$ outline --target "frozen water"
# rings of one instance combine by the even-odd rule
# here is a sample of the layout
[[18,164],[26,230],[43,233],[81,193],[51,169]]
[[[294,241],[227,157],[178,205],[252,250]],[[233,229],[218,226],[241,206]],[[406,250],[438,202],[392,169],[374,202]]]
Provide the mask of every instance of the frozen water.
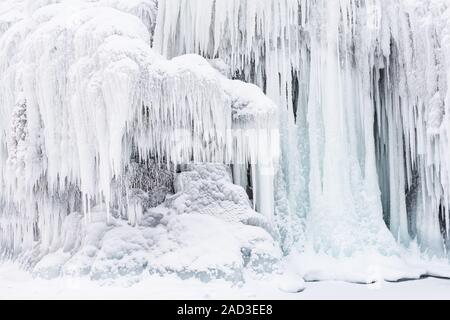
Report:
[[[89,222],[92,218],[92,208],[104,204],[107,219],[111,210],[117,210],[133,224],[145,207],[159,205],[171,190],[172,171],[180,164],[195,162],[218,162],[229,164],[274,167],[278,158],[277,107],[255,86],[227,79],[200,56],[188,55],[166,60],[151,49],[151,23],[155,7],[151,2],[95,2],[69,1],[46,5],[42,2],[28,5],[29,15],[11,26],[1,38],[1,73],[2,151],[1,184],[3,217],[0,236],[4,250],[12,253],[32,248],[37,242],[42,253],[57,249],[63,235],[61,227],[66,216],[74,212],[82,212]],[[274,178],[265,175],[260,188],[255,188],[255,205],[269,216],[273,210],[270,194]],[[130,183],[136,168],[147,168],[158,164],[169,179],[158,188],[149,186],[159,178],[149,170],[142,170],[144,175],[150,173],[144,186],[134,188],[141,176]]]
[[[405,245],[416,237],[422,249],[438,255],[446,255],[449,224],[449,207],[448,94],[447,90],[449,50],[445,47],[448,39],[448,1],[313,1],[305,0],[227,1],[203,1],[199,11],[200,1],[163,1],[159,5],[154,47],[167,57],[194,52],[209,57],[220,58],[231,66],[232,75],[259,85],[280,106],[282,165],[277,180],[277,198],[286,200],[277,202],[276,212],[283,216],[282,221],[291,221],[307,216],[308,239],[320,250],[330,250],[336,256],[350,254],[371,244],[387,250],[395,250],[394,241],[385,231],[383,216],[395,239]],[[285,227],[286,238],[303,238]]]
[[243,281],[247,270],[256,274],[269,273],[276,269],[281,253],[273,235],[273,228],[267,219],[252,210],[245,192],[241,187],[232,184],[230,174],[223,165],[202,165],[192,167],[179,174],[176,180],[176,194],[170,197],[159,207],[146,210],[139,219],[134,227],[122,219],[112,218],[107,221],[104,208],[93,208],[89,222],[80,213],[73,213],[65,218],[62,229],[63,238],[61,249],[46,255],[35,264],[29,265],[34,275],[45,278],[54,278],[62,275],[69,276],[84,276],[107,283],[113,281],[129,285],[149,274],[162,274],[173,273],[183,278],[197,278],[204,282],[219,278],[238,283]]
[[139,281],[146,273],[174,273],[181,277],[197,277],[206,282],[217,277],[239,283],[248,274],[285,273],[280,289],[290,292],[303,290],[302,280],[288,286],[289,279],[323,280],[328,279],[370,283],[379,279],[420,278],[423,274],[447,276],[450,229],[450,23],[450,3],[446,0],[367,0],[89,0],[4,0],[0,5],[0,253],[7,258],[18,259],[36,275],[51,278],[62,275],[79,275],[103,281]]

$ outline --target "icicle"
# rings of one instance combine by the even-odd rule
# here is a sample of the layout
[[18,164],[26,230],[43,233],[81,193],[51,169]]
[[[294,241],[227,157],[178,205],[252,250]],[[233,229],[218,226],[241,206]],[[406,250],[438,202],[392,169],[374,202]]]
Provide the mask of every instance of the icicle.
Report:
[[[139,162],[153,161],[174,168],[180,164],[209,162],[250,166],[257,169],[263,187],[254,186],[256,206],[270,216],[273,211],[273,171],[264,172],[262,168],[275,168],[279,157],[278,113],[275,105],[255,86],[227,79],[199,55],[187,55],[166,60],[150,48],[152,26],[156,8],[152,3],[129,3],[119,0],[106,0],[95,2],[77,2],[30,6],[30,16],[10,26],[0,37],[0,105],[1,153],[0,186],[2,206],[0,217],[7,216],[0,226],[0,238],[15,247],[29,248],[33,246],[32,233],[36,222],[42,251],[56,249],[63,217],[75,211],[84,213],[84,223],[90,223],[96,218],[94,208],[102,205],[108,220],[114,211],[127,207],[125,215],[132,225],[137,225],[143,212],[142,204],[134,198],[118,199],[124,178],[137,153]],[[198,44],[208,43],[209,31],[199,13],[204,1],[197,1],[189,14],[196,15],[196,27],[191,40]],[[9,220],[8,206],[22,218],[12,224]],[[70,207],[67,202],[71,196],[78,198],[79,205]],[[197,46],[202,53],[209,48]],[[3,231],[20,227],[20,231]],[[127,198],[130,190],[125,186]]]
[[[381,188],[385,218],[396,239],[406,244],[421,230],[415,215],[426,217],[423,223],[433,225],[433,231],[419,236],[426,243],[433,242],[433,248],[443,247],[438,243],[424,238],[442,239],[438,226],[443,223],[448,231],[449,199],[448,131],[442,118],[444,102],[434,108],[433,96],[447,91],[448,66],[441,69],[450,54],[448,48],[440,48],[448,43],[447,28],[448,4],[444,2],[367,1],[363,2],[350,0],[332,1],[287,0],[241,1],[215,0],[207,3],[207,10],[201,11],[204,30],[209,30],[210,35],[197,37],[200,13],[196,2],[182,1],[160,1],[154,46],[164,55],[170,57],[186,53],[198,53],[210,57],[219,57],[228,63],[235,74],[260,86],[280,108],[280,128],[282,155],[281,169],[285,174],[290,209],[300,215],[315,210],[297,201],[305,192],[299,181],[305,178],[305,169],[309,174],[309,201],[325,201],[317,196],[333,184],[342,186],[342,190],[327,190],[326,195],[330,196],[335,192],[334,201],[351,212],[343,194],[349,182],[351,189],[362,183],[374,194]],[[348,182],[346,170],[335,165],[341,162],[345,165],[356,163],[361,177]],[[422,196],[428,207],[413,208],[413,191],[419,183],[423,184]],[[293,145],[306,146],[295,140],[301,127],[299,140],[308,138],[309,159],[305,159]],[[298,96],[294,96],[292,73],[302,75],[298,80],[303,86]],[[429,112],[434,113],[434,124],[432,129],[429,124]],[[376,138],[371,126],[376,115]],[[332,149],[335,159],[325,159]],[[306,116],[298,113],[306,111],[308,122],[301,122]],[[337,205],[329,211],[339,211]],[[379,205],[373,198],[374,209]],[[303,97],[301,104],[294,102]]]

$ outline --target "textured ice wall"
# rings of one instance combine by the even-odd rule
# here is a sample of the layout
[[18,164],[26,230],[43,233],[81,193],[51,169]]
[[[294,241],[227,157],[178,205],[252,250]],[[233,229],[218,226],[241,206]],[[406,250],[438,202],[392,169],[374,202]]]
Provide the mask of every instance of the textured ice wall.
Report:
[[166,57],[194,51],[207,57],[220,57],[231,65],[234,75],[257,84],[281,107],[282,169],[277,178],[277,211],[284,221],[307,216],[310,239],[326,250],[350,252],[371,243],[382,248],[391,248],[389,237],[384,231],[382,212],[395,238],[406,244],[416,237],[423,248],[439,254],[444,253],[449,237],[449,126],[449,94],[447,89],[450,55],[448,48],[448,1],[371,0],[367,1],[283,0],[222,0],[172,1],[160,0],[154,45]]
[[[16,1],[1,7],[2,26],[6,30],[0,34],[0,146],[0,177],[1,211],[0,240],[2,250],[11,253],[26,251],[37,244],[43,253],[57,249],[63,236],[61,227],[66,216],[73,212],[82,212],[89,222],[92,207],[104,204],[107,216],[110,210],[125,209],[123,216],[133,224],[146,203],[135,203],[139,198],[124,180],[134,163],[145,165],[153,161],[172,170],[178,165],[193,162],[213,162],[241,165],[252,164],[255,169],[254,179],[258,178],[259,167],[272,168],[277,165],[279,138],[276,106],[256,86],[229,80],[200,56],[188,55],[167,60],[151,50],[152,34],[156,7],[153,1]],[[255,206],[268,215],[273,212],[273,205],[260,191],[273,189],[273,177],[265,175],[254,190]],[[21,14],[15,15],[22,8]]]
[[[395,238],[406,245],[416,238],[422,248],[432,253],[444,254],[449,236],[449,120],[450,95],[447,86],[450,74],[449,19],[448,1],[320,0],[164,0],[34,1],[8,0],[0,4],[0,187],[1,200],[0,235],[1,248],[8,253],[25,251],[38,245],[40,254],[58,251],[65,235],[62,227],[68,214],[82,211],[85,223],[96,221],[92,207],[107,202],[100,215],[126,218],[131,225],[138,225],[150,200],[148,190],[129,188],[129,173],[157,162],[167,166],[160,172],[169,172],[178,164],[192,161],[232,163],[233,181],[251,193],[254,208],[266,215],[265,228],[275,222],[284,252],[307,244],[338,257],[370,252],[392,255],[399,251]],[[164,182],[151,180],[150,186],[171,189]],[[281,157],[278,165],[278,124],[280,129]],[[242,212],[244,204],[238,201],[239,208],[233,207],[232,213]],[[228,80],[224,74],[256,85]],[[213,202],[207,214],[220,208]],[[188,192],[180,198],[196,198]],[[204,199],[214,199],[208,191]]]
[[137,225],[131,226],[121,218],[113,217],[107,222],[104,207],[97,207],[92,210],[92,219],[88,224],[82,214],[74,212],[66,218],[62,227],[62,244],[60,248],[38,259],[31,269],[34,275],[46,278],[52,278],[63,275],[84,276],[107,283],[112,281],[128,284],[138,281],[147,274],[163,274],[172,273],[184,278],[195,277],[203,281],[219,278],[237,283],[243,281],[246,273],[258,274],[272,272],[281,256],[281,252],[273,236],[273,228],[266,217],[253,211],[244,189],[232,183],[231,174],[225,165],[190,165],[177,176],[175,194],[158,208],[147,208],[138,219]]

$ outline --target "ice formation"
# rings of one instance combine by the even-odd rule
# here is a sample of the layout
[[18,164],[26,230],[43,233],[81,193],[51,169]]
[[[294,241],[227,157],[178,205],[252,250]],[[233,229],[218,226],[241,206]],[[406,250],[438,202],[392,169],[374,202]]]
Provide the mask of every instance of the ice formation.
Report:
[[184,278],[195,277],[203,281],[208,281],[214,278],[222,278],[236,283],[242,281],[246,270],[256,274],[272,271],[281,256],[281,252],[273,237],[270,223],[268,219],[252,210],[245,191],[231,182],[231,174],[224,165],[189,165],[176,179],[174,195],[168,198],[164,205],[156,208],[150,208],[142,213],[137,226],[132,226],[118,216],[111,217],[110,221],[106,221],[105,208],[97,207],[93,209],[90,223],[84,223],[85,217],[79,213],[73,213],[67,217],[62,227],[62,247],[56,251],[44,256],[32,270],[35,275],[46,278],[52,278],[60,275],[85,276],[106,282],[112,281],[122,281],[127,285],[140,280],[146,273],[157,274],[174,273]]
[[[0,253],[10,257],[20,257],[32,265],[36,273],[45,276],[76,273],[98,278],[126,273],[138,276],[145,270],[211,278],[241,279],[244,267],[269,273],[283,254],[300,251],[305,256],[312,252],[343,261],[352,257],[377,256],[398,259],[405,247],[417,245],[423,253],[447,258],[450,241],[450,98],[450,3],[446,0],[130,0],[5,0],[0,5]],[[220,257],[212,247],[224,245],[230,253]],[[406,273],[413,278],[431,272],[425,268]],[[384,278],[402,278],[400,271]]]
[[[415,237],[423,247],[439,254],[446,252],[449,226],[449,153],[448,142],[449,128],[447,83],[450,54],[448,47],[448,1],[311,1],[307,0],[227,1],[160,1],[154,46],[165,56],[174,56],[187,52],[196,52],[208,57],[220,57],[230,64],[234,74],[242,79],[256,83],[279,105],[281,114],[282,165],[291,215],[307,216],[309,233],[319,246],[336,251],[352,251],[354,245],[389,242],[380,217],[382,211],[395,238],[405,244]],[[347,237],[348,233],[362,237]],[[356,241],[352,244],[347,242],[352,238]]]
[[[138,17],[99,3],[65,2],[34,9],[33,14],[10,27],[2,38],[2,120],[3,136],[2,196],[4,214],[13,217],[5,219],[1,237],[5,247],[20,244],[20,248],[30,248],[36,236],[32,232],[40,234],[41,244],[51,249],[61,236],[59,228],[66,214],[79,210],[89,217],[91,207],[105,202],[107,211],[115,207],[123,207],[123,201],[130,207],[129,191],[115,192],[114,187],[124,183],[125,174],[133,163],[144,165],[153,160],[166,168],[192,162],[244,163],[274,165],[277,159],[277,107],[255,87],[228,79],[217,71],[203,58],[193,55],[178,57],[168,61],[152,51],[150,47],[151,36],[146,26]],[[256,201],[264,204],[263,198],[255,196]]]

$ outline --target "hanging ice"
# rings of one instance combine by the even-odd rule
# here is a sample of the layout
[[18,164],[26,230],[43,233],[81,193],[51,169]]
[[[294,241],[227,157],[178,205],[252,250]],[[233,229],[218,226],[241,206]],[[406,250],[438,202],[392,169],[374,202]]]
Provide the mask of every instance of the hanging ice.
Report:
[[[208,57],[220,57],[229,63],[236,76],[258,84],[280,107],[284,175],[291,215],[308,216],[309,234],[319,246],[351,252],[355,244],[365,246],[369,242],[386,248],[385,241],[391,242],[385,234],[381,216],[382,211],[395,238],[406,244],[416,236],[420,244],[436,253],[443,252],[447,246],[449,223],[449,196],[448,101],[447,85],[449,52],[445,45],[448,41],[448,1],[311,1],[307,0],[226,1],[159,1],[158,19],[154,44],[164,56],[172,56],[193,51]],[[382,210],[379,198],[381,188]],[[362,236],[345,237],[349,234]]]
[[[70,212],[81,211],[89,218],[91,208],[102,203],[106,204],[106,210],[125,210],[124,215],[134,220],[136,208],[126,187],[125,196],[120,192],[123,178],[133,163],[143,164],[153,161],[174,170],[178,164],[211,162],[269,168],[276,166],[278,156],[277,107],[255,86],[228,79],[199,56],[189,55],[166,60],[150,49],[149,22],[146,26],[140,19],[153,17],[151,13],[143,14],[141,10],[130,10],[138,16],[115,9],[103,2],[88,3],[76,1],[43,6],[10,27],[1,38],[1,86],[0,90],[2,163],[1,170],[2,220],[0,237],[3,251],[27,250],[38,239],[42,251],[55,249],[60,242],[62,221]],[[259,181],[259,186],[253,189],[257,206],[270,217],[274,205],[261,192],[272,192],[274,179],[269,177],[267,181]],[[113,2],[119,9],[125,2]]]
[[[278,259],[271,242],[276,240],[285,255],[296,250],[346,259],[375,252],[385,258],[400,255],[402,248],[415,242],[430,255],[446,256],[450,238],[450,91],[450,3],[445,0],[366,0],[162,0],[34,1],[6,0],[0,7],[0,250],[12,255],[38,248],[42,270],[54,270],[46,264],[62,251],[65,263],[79,257],[72,249],[64,251],[68,223],[77,217],[86,224],[83,232],[90,232],[89,221],[96,223],[98,212],[106,213],[116,225],[126,222],[138,229],[141,223],[161,216],[151,208],[163,203],[164,212],[233,216],[240,224],[259,226],[269,261]],[[151,250],[138,240],[140,250]],[[428,271],[413,271],[415,278]],[[176,272],[185,272],[186,261]],[[162,257],[157,270],[166,266]],[[191,194],[199,189],[200,198]],[[82,244],[72,246],[84,251]]]

